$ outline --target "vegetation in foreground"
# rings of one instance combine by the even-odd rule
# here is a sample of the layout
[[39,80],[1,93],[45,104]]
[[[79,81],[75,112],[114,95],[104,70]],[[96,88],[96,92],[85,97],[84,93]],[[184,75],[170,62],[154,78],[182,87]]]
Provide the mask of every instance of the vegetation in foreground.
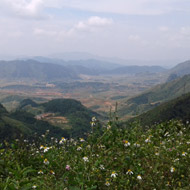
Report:
[[111,121],[105,126],[101,126],[94,117],[91,123],[92,131],[86,140],[79,138],[78,140],[70,139],[56,139],[52,137],[50,144],[46,142],[46,134],[39,138],[39,142],[30,142],[26,140],[23,141],[15,139],[15,142],[11,144],[5,142],[0,151],[0,189],[5,190],[13,190],[17,189],[22,190],[32,189],[49,190],[55,189],[56,190],[76,190],[83,189],[87,190],[98,189],[102,190],[107,189],[109,190],[114,189],[123,190],[132,189],[136,190],[143,189],[147,190],[152,189],[160,190],[167,189],[190,189],[190,170],[189,166],[190,162],[190,127],[189,123],[183,124],[179,121],[170,121],[162,124],[156,125],[151,128],[146,130],[140,127],[138,123],[134,124],[126,129],[119,127],[118,121]]

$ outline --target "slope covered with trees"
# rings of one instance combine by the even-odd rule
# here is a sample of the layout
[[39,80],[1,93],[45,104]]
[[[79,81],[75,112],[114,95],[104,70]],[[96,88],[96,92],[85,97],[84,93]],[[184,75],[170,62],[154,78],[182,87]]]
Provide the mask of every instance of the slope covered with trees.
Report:
[[136,118],[142,125],[148,125],[150,126],[155,123],[160,123],[165,122],[174,119],[185,121],[183,122],[190,121],[190,93],[187,93],[177,98],[162,104],[159,106],[143,114]]
[[4,107],[0,103],[0,141],[13,139],[22,137],[25,138],[33,138],[35,133],[37,137],[45,134],[48,130],[48,138],[65,136],[66,137],[73,137],[82,136],[89,131],[91,127],[90,123],[92,116],[98,116],[98,114],[90,110],[85,107],[78,101],[70,99],[56,99],[45,103],[39,104],[29,99],[24,99],[20,104],[19,108],[14,112],[8,113]]
[[180,96],[181,95],[190,92],[190,75],[186,75],[182,77],[160,85],[158,85],[143,93],[137,96],[131,98],[126,101],[124,101],[119,109],[119,113],[121,116],[130,115],[138,115],[143,113],[156,107],[162,103],[170,100]]

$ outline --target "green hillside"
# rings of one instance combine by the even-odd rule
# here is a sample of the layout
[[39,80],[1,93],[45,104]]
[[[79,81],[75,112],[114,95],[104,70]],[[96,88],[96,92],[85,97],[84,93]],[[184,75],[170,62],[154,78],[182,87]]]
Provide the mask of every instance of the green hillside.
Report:
[[133,116],[141,114],[156,107],[162,103],[170,100],[180,96],[183,94],[190,92],[190,75],[186,75],[181,78],[179,78],[170,82],[165,83],[157,86],[135,97],[131,98],[126,101],[123,101],[123,102],[120,107],[118,112],[120,116],[124,116],[128,115]]
[[60,138],[62,135],[68,138],[71,137],[83,136],[85,133],[89,132],[91,128],[90,125],[91,118],[94,116],[98,116],[98,114],[89,110],[85,107],[78,101],[70,99],[57,99],[44,103],[37,103],[29,99],[24,99],[20,104],[16,111],[9,114],[4,107],[0,103],[0,141],[7,140],[23,137],[24,138],[28,137],[26,138],[35,137],[33,136],[36,132],[36,136],[40,136],[46,133],[47,130],[49,130],[48,138],[55,137]]
[[55,99],[43,104],[40,104],[44,107],[44,111],[45,113],[49,112],[57,114],[56,115],[65,117],[68,119],[68,123],[71,127],[71,131],[70,132],[72,136],[78,136],[82,135],[90,130],[90,122],[92,117],[94,116],[98,116],[98,114],[88,109],[82,105],[79,101],[71,99]]
[[189,60],[187,61],[186,61],[182,63],[179,64],[173,68],[168,72],[171,74],[176,74],[178,76],[183,76],[189,74],[190,74],[190,60]]
[[40,121],[47,121],[51,124],[55,126],[59,126],[61,128],[66,130],[70,136],[79,136],[84,134],[84,133],[89,131],[91,118],[94,116],[98,116],[98,114],[88,109],[84,106],[79,101],[71,99],[55,99],[44,103],[40,103],[38,104],[33,101],[29,99],[25,99],[20,103],[20,107],[17,109],[20,109],[35,115],[35,117],[38,117]]
[[185,122],[190,120],[190,93],[185,94],[175,99],[168,102],[164,103],[157,107],[143,114],[136,118],[141,124],[146,125],[151,125],[155,123],[159,123],[168,121],[172,119],[176,119],[181,120]]
[[50,131],[48,137],[49,138],[52,136],[57,137],[57,138],[62,136],[63,135],[69,136],[68,132],[63,130],[58,127],[53,126],[47,122],[45,121],[39,121],[35,119],[33,115],[24,111],[15,111],[17,112],[10,113],[6,112],[6,114],[0,114],[0,142],[2,142],[5,140],[11,140],[23,138],[35,138],[35,133],[37,138],[38,135],[38,137],[44,134],[49,130]]

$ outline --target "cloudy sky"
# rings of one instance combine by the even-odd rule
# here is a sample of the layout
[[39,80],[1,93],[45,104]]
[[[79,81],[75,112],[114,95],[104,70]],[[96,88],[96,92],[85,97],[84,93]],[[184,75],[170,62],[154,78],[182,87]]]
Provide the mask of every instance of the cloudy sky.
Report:
[[126,59],[174,59],[183,60],[190,59],[190,0],[0,0],[0,55],[49,55],[54,53],[69,52],[87,52],[101,56],[108,57],[118,57]]

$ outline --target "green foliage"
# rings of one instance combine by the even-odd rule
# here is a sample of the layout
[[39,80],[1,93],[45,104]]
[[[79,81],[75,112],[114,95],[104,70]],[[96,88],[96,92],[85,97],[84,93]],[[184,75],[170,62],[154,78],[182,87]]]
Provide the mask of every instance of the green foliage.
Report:
[[123,189],[127,190],[136,189],[182,189],[186,190],[190,189],[189,181],[190,179],[190,170],[189,166],[190,154],[189,148],[190,130],[189,124],[183,124],[178,121],[172,121],[153,126],[151,129],[145,131],[139,124],[135,123],[130,126],[125,126],[128,128],[121,128],[117,119],[113,121],[109,121],[106,126],[101,126],[95,118],[93,120],[93,133],[89,135],[86,140],[82,139],[77,140],[71,139],[52,139],[50,143],[46,143],[46,138],[41,138],[41,143],[37,141],[31,142],[18,140],[11,144],[6,143],[6,147],[0,149],[0,189],[4,190],[19,189],[23,189],[58,190],[68,189],[73,190],[86,189],[84,190],[103,189]]

